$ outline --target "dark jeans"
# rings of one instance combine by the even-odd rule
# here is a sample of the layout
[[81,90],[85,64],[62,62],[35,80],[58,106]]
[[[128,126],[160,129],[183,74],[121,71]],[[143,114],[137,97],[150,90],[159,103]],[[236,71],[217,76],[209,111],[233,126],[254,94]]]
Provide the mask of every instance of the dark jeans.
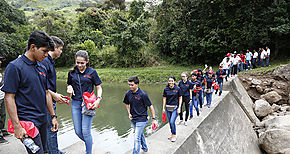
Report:
[[186,122],[188,120],[189,112],[189,108],[190,96],[182,96],[181,113],[180,111],[179,117],[180,115],[180,120],[183,120],[183,116],[182,107],[184,103],[185,106],[186,113],[185,120]]
[[233,75],[237,74],[237,65],[234,65],[232,66],[231,75]]
[[[34,139],[33,137],[33,141],[36,142],[34,143],[40,147],[40,150],[37,151],[36,154],[44,154],[43,145],[47,144],[46,143],[46,137],[47,133],[46,135],[47,129],[46,131],[47,123],[46,123],[39,126],[35,126],[38,128],[39,132],[39,133]],[[30,149],[25,146],[28,153],[29,154],[33,154]]]
[[[48,153],[49,154],[58,154],[61,152],[58,149],[57,132],[57,131],[54,132],[51,130],[52,126],[52,121],[49,111],[47,114],[47,119],[48,123],[47,128],[47,140],[46,147],[44,148]],[[56,105],[54,101],[53,104],[54,111],[56,114]]]
[[256,68],[257,68],[256,64],[257,62],[256,63],[257,59],[257,58],[253,58],[252,62],[253,64],[253,69]]
[[2,130],[4,130],[5,125],[6,115],[5,107],[4,98],[0,100],[0,137],[3,137]]

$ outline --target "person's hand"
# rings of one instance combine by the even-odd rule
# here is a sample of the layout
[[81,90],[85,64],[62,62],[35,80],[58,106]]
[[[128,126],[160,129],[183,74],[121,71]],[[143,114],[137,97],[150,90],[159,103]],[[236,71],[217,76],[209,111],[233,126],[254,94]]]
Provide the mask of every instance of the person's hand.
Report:
[[165,109],[163,107],[162,113],[165,113]]
[[51,130],[54,132],[58,130],[58,123],[56,117],[52,118],[52,126]]
[[129,114],[129,119],[132,120],[133,118],[131,114]]
[[205,68],[209,67],[207,66],[209,65],[205,64]]
[[177,110],[178,115],[181,111],[181,108],[179,107]]
[[28,137],[26,130],[21,126],[19,127],[15,128],[17,127],[14,128],[14,133],[16,138],[19,139],[23,140],[23,136]]
[[61,104],[66,103],[64,99],[63,100],[63,95],[61,94],[55,93],[54,98],[53,98],[57,103]]
[[153,118],[152,124],[153,122],[156,126],[157,128],[159,126],[157,120],[154,120]]
[[100,102],[100,99],[97,99],[93,104],[93,105],[92,109],[96,109],[98,106]]
[[71,98],[74,94],[75,96],[73,88],[71,85],[68,85],[67,88],[67,92],[70,96]]

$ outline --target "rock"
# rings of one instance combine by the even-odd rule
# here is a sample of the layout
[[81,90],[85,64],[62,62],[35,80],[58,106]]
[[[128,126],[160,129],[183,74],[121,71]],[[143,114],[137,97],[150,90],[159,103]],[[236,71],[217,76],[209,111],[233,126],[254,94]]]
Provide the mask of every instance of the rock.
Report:
[[273,90],[270,88],[265,88],[264,93],[268,93]]
[[255,106],[254,111],[257,116],[257,117],[261,118],[266,116],[270,113],[272,112],[270,104],[266,101],[261,99],[256,101],[255,102]]
[[252,81],[254,79],[250,77],[251,78],[246,78],[249,80],[247,81]]
[[281,100],[282,98],[281,94],[280,96],[276,91],[272,91],[263,95],[261,95],[261,99],[262,98],[266,100],[271,104],[275,103]]
[[262,122],[264,125],[264,126],[267,130],[274,129],[284,129],[290,131],[290,115],[287,115],[283,116],[277,116],[273,118],[271,118]]
[[281,129],[270,129],[272,130],[268,130],[264,133],[262,133],[259,139],[259,141],[261,148],[265,150],[268,153],[277,153],[287,148],[289,148],[290,142],[290,131]]
[[256,88],[259,93],[263,93],[263,88],[259,85],[257,85]]
[[279,152],[279,153],[284,154],[290,154],[290,148],[286,148],[288,149],[284,149]]
[[286,112],[282,112],[278,113],[278,115],[279,117],[287,115],[286,114]]
[[289,107],[287,106],[283,106],[279,109],[284,112],[285,111],[287,111]]
[[274,112],[278,111],[281,107],[279,105],[273,104],[271,107],[272,111]]
[[258,79],[253,79],[251,83],[255,85],[258,85],[262,83],[262,81]]
[[285,79],[289,81],[290,81],[290,64],[286,64],[288,65],[283,65],[278,67],[274,70],[272,74],[278,76],[283,79]]
[[288,99],[288,104],[290,104],[290,94],[289,92]]
[[276,116],[270,115],[269,115],[265,117],[261,120],[264,121],[274,118]]

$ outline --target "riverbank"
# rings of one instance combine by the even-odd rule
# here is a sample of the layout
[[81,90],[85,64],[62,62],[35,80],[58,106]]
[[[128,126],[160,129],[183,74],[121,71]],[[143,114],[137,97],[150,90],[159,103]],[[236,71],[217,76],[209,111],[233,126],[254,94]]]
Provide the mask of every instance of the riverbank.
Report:
[[[169,76],[175,76],[177,80],[181,80],[181,73],[186,71],[189,73],[194,69],[201,68],[199,69],[204,69],[204,66],[181,66],[167,65],[165,66],[144,67],[134,68],[94,68],[96,69],[99,76],[103,82],[114,82],[125,83],[130,76],[137,75],[142,83],[162,83],[167,82]],[[57,78],[62,80],[66,80],[67,78],[68,73],[67,72],[72,68],[56,68],[57,74]],[[213,67],[215,71],[216,69],[217,71],[217,67]]]

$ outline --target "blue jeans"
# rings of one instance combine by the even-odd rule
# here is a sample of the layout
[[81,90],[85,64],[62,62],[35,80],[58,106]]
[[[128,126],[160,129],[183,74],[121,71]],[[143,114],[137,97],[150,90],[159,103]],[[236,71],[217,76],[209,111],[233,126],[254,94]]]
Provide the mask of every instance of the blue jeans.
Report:
[[[206,93],[206,98],[207,104],[206,105],[210,106],[212,101],[212,94],[214,93],[210,92],[212,93]],[[211,90],[212,92],[212,89]]]
[[246,60],[247,64],[247,69],[251,69],[251,61],[250,60]]
[[175,122],[177,118],[178,114],[177,115],[177,110],[176,108],[173,112],[169,112],[166,108],[167,117],[170,125],[171,133],[172,135],[176,135],[176,127]]
[[265,59],[261,59],[261,66],[264,67],[264,65]]
[[204,85],[202,88],[202,91],[199,91],[199,98],[200,108],[202,108],[202,106],[204,103]]
[[192,96],[192,100],[190,104],[189,111],[190,109],[190,114],[192,117],[193,113],[193,105],[198,113],[199,112],[198,103],[199,103],[199,99],[195,100],[195,97],[197,96]]
[[270,66],[269,65],[269,57],[266,57],[266,67]]
[[131,123],[133,127],[135,132],[134,139],[134,145],[133,154],[139,154],[140,150],[140,145],[141,145],[143,150],[146,151],[148,150],[148,148],[146,144],[145,137],[143,133],[143,131],[145,127],[147,124],[148,120],[145,122],[137,122],[131,121]]
[[[60,152],[58,148],[57,134],[57,130],[56,132],[51,131],[52,125],[52,121],[49,111],[47,114],[47,119],[48,123],[47,128],[47,140],[46,149],[48,153],[49,154],[59,154]],[[56,114],[56,105],[54,101],[53,104],[54,111]]]
[[92,152],[92,142],[91,127],[94,116],[91,116],[85,115],[81,113],[82,109],[82,105],[81,107],[82,101],[80,101],[72,99],[71,108],[72,117],[74,126],[74,129],[76,134],[81,140],[85,142],[86,148],[86,154],[91,154]]
[[219,91],[221,95],[222,91],[223,82],[218,82],[219,87]]

